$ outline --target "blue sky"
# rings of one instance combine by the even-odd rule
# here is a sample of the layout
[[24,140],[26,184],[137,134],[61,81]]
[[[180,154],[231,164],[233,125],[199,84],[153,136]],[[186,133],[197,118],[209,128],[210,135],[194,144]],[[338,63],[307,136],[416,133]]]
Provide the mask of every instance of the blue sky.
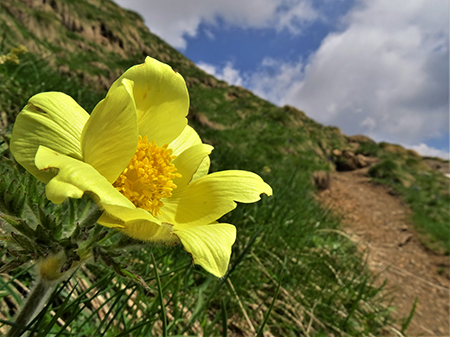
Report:
[[205,71],[234,85],[239,85],[278,105],[293,105],[321,124],[338,126],[346,135],[365,134],[377,141],[397,143],[426,155],[449,158],[449,7],[448,0],[414,0],[408,1],[376,0],[215,0],[115,0],[118,4],[141,14],[150,30],[183,53]]

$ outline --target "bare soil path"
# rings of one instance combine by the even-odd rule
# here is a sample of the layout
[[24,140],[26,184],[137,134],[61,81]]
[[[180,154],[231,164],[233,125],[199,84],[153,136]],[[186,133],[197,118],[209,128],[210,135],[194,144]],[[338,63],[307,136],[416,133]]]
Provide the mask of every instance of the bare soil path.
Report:
[[418,301],[416,312],[410,325],[406,332],[408,336],[450,336],[449,310],[450,294],[450,260],[448,256],[438,256],[428,251],[420,244],[413,226],[408,221],[409,208],[385,186],[371,183],[366,175],[368,168],[346,172],[336,172],[331,175],[330,189],[324,191],[319,194],[319,200],[339,214],[343,215],[344,231],[368,253],[367,259],[370,270],[375,274],[380,274],[380,281],[387,279],[389,289],[395,289],[393,303],[396,308],[394,316],[399,319],[407,317],[417,296]]

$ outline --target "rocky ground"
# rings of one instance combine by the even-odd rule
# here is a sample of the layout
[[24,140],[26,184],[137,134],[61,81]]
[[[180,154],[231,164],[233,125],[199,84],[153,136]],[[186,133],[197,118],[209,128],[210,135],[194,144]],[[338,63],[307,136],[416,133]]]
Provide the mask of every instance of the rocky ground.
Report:
[[344,230],[360,247],[367,255],[368,266],[374,274],[379,275],[378,279],[380,283],[387,279],[387,290],[393,290],[393,304],[396,308],[394,315],[400,320],[408,316],[416,297],[418,301],[415,314],[409,327],[406,332],[408,336],[450,336],[449,312],[450,260],[448,256],[440,256],[426,250],[420,243],[412,224],[408,222],[409,208],[388,187],[370,182],[367,173],[368,167],[344,172],[334,172],[330,178],[329,188],[319,193],[319,198],[321,202],[343,216]]

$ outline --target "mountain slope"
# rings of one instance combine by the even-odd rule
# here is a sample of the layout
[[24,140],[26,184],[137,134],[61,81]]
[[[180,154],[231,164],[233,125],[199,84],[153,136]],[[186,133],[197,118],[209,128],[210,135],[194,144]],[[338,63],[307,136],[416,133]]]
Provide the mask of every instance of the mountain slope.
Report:
[[[373,177],[390,180],[401,189],[409,189],[417,183],[416,173],[422,170],[426,175],[418,177],[432,181],[427,197],[444,186],[417,154],[389,144],[376,144],[366,137],[346,137],[339,129],[320,125],[293,107],[277,107],[242,88],[228,85],[203,72],[181,54],[148,31],[139,15],[121,8],[108,0],[20,0],[3,0],[0,4],[0,55],[7,54],[12,47],[22,44],[31,52],[20,56],[20,63],[7,62],[0,66],[0,109],[6,140],[16,116],[32,95],[42,91],[62,91],[72,96],[89,112],[104,95],[109,85],[128,67],[142,62],[147,54],[169,64],[185,78],[191,98],[189,122],[199,133],[204,141],[214,146],[211,170],[244,169],[259,173],[274,189],[274,197],[255,205],[241,205],[222,220],[238,226],[238,240],[234,247],[231,272],[227,279],[218,280],[191,266],[189,258],[181,249],[168,250],[157,247],[145,247],[143,251],[126,253],[123,259],[133,271],[149,282],[153,280],[148,254],[150,250],[159,258],[158,266],[161,271],[175,270],[174,275],[163,279],[165,295],[174,301],[167,304],[173,322],[170,333],[177,334],[188,331],[192,334],[218,335],[223,321],[232,335],[251,335],[260,327],[271,305],[282,271],[285,275],[279,295],[267,325],[268,330],[276,335],[291,336],[378,334],[390,328],[389,311],[381,300],[380,288],[373,285],[373,277],[368,273],[354,245],[338,234],[339,221],[314,200],[313,176],[326,188],[326,172],[336,169],[347,170],[372,163],[373,159],[380,160],[381,167],[373,169]],[[125,299],[123,306],[114,307],[116,313],[108,325],[112,332],[132,330],[133,319],[120,321],[116,316],[136,315]],[[90,331],[102,325],[101,316],[80,315],[70,326],[77,331]],[[1,191],[10,192],[16,172],[6,167],[7,145],[3,144],[2,178],[0,184]],[[158,335],[162,328],[149,318],[141,328]],[[136,291],[143,303],[153,300],[139,284]],[[99,271],[89,270],[99,279],[114,272],[105,267]],[[157,306],[140,310],[145,318],[159,313]],[[47,203],[45,211],[56,215],[61,210]],[[118,291],[108,286],[97,286],[109,295]],[[433,203],[445,203],[445,193]],[[17,261],[6,252],[3,259]],[[118,277],[116,282],[123,285],[127,282]],[[7,309],[1,313],[8,319]],[[88,300],[95,304],[98,297]]]
[[[181,54],[149,31],[138,14],[121,8],[111,1],[90,0],[70,1],[25,0],[21,1],[3,0],[0,5],[0,29],[3,33],[2,44],[4,51],[23,43],[31,53],[42,59],[63,76],[93,87],[99,95],[128,67],[142,62],[147,55],[168,63],[185,78],[191,95],[190,119],[216,146],[219,139],[213,139],[217,133],[232,134],[234,129],[247,129],[249,135],[264,133],[265,137],[261,142],[271,142],[270,137],[274,136],[275,147],[269,146],[269,151],[275,150],[273,156],[285,155],[294,156],[311,156],[309,160],[318,163],[315,170],[328,169],[348,170],[371,164],[363,155],[380,158],[382,163],[371,171],[371,176],[385,183],[391,183],[416,212],[413,219],[423,234],[423,242],[432,249],[445,254],[450,251],[449,237],[450,233],[449,227],[450,215],[446,203],[450,201],[449,193],[441,193],[447,188],[448,182],[434,170],[414,151],[404,149],[400,146],[384,143],[376,144],[365,136],[345,137],[338,128],[322,126],[309,118],[302,112],[290,107],[279,108],[257,97],[245,89],[228,85],[203,72]],[[11,93],[5,100],[14,106],[3,106],[11,125],[15,116],[30,96],[43,90],[37,87],[18,99],[17,93]],[[439,167],[448,173],[449,162],[434,160],[433,167]],[[432,218],[432,226],[428,225],[428,218]],[[415,192],[414,187],[420,188],[421,193]],[[57,87],[50,90],[63,90]],[[251,121],[260,120],[259,124]],[[272,130],[265,129],[269,125]]]
[[[308,128],[323,129],[332,144],[341,147],[346,141],[336,128],[326,129],[315,123],[300,112],[292,108],[280,109],[258,98],[243,88],[229,86],[198,69],[192,62],[154,35],[149,33],[138,14],[123,9],[110,1],[20,1],[6,0],[1,3],[0,21],[3,34],[2,46],[4,50],[22,44],[26,46],[30,52],[46,60],[49,65],[64,75],[81,79],[85,83],[104,91],[127,68],[142,61],[147,55],[168,63],[185,78],[191,93],[191,112],[206,114],[208,119],[215,120],[220,113],[223,119],[222,123],[229,125],[242,122],[247,116],[264,114],[286,126],[298,127],[306,124]],[[204,96],[196,93],[212,92],[215,98],[197,102],[198,97]],[[231,113],[222,113],[219,106],[227,106]],[[331,148],[330,144],[322,144]]]

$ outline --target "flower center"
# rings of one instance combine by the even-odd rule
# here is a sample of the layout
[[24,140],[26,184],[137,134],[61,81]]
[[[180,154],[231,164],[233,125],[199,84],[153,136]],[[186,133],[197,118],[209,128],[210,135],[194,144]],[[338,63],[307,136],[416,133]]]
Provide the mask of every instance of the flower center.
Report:
[[128,165],[113,184],[114,187],[126,197],[136,206],[150,212],[155,216],[161,214],[160,208],[165,204],[159,199],[172,197],[172,190],[177,187],[173,182],[174,177],[181,177],[176,168],[171,162],[176,156],[172,155],[172,149],[168,149],[167,143],[163,147],[158,147],[155,142],[149,143],[146,135],[143,139],[140,135],[139,142],[135,153],[132,159]]

